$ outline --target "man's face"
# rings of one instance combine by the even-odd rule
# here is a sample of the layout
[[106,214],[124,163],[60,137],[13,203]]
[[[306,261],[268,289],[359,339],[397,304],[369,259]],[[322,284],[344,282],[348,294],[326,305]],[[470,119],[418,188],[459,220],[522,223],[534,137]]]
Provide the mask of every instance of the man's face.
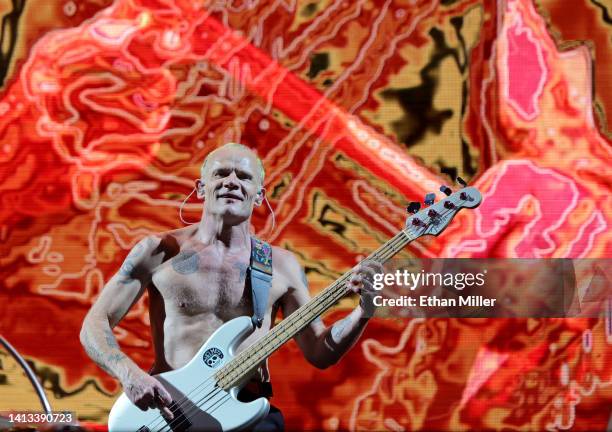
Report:
[[260,205],[264,194],[258,194],[262,186],[256,156],[248,150],[239,148],[228,148],[219,150],[208,160],[204,174],[204,192],[206,213],[221,215],[225,218],[229,218],[231,223],[238,223],[248,219],[251,215],[254,205]]

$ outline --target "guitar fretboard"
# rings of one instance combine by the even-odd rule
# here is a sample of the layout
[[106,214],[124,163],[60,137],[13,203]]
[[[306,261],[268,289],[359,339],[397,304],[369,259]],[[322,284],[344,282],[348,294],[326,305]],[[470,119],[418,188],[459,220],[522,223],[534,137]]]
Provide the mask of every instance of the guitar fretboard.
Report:
[[[227,390],[239,384],[257,368],[262,362],[314,320],[330,308],[349,291],[347,283],[354,269],[351,269],[307,303],[298,309],[278,324],[267,334],[241,353],[215,373],[215,377],[219,386]],[[376,261],[382,264],[399,252],[409,243],[420,236],[403,229],[369,256],[367,260]]]

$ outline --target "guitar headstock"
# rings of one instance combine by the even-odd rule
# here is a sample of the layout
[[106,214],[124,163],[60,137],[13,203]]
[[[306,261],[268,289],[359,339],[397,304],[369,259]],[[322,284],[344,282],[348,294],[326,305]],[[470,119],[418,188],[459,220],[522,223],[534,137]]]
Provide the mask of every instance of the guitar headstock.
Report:
[[414,202],[409,205],[407,211],[414,214],[407,218],[405,229],[411,237],[416,238],[426,235],[432,235],[436,236],[446,229],[453,217],[463,208],[474,208],[481,204],[482,198],[480,191],[474,187],[465,187],[453,193],[452,193],[449,187],[443,186],[439,189],[449,196],[436,203],[433,201],[436,194],[430,193],[425,198],[425,203],[431,205],[419,211],[420,207],[420,203]]

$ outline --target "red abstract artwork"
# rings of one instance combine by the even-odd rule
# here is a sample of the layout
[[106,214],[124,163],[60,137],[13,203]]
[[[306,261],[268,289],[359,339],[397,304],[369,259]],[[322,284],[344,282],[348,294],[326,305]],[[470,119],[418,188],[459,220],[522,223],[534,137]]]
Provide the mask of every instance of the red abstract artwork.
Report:
[[[257,151],[266,169],[266,189],[277,220],[262,205],[253,215],[253,230],[259,236],[298,255],[314,295],[395,234],[406,221],[405,206],[460,175],[483,192],[483,202],[477,209],[460,213],[440,237],[426,237],[408,245],[401,256],[431,258],[612,258],[612,148],[606,120],[612,117],[612,7],[595,0],[373,0],[268,1],[104,0],[0,2],[3,17],[0,107],[0,333],[32,364],[54,409],[73,411],[84,425],[104,431],[109,410],[122,388],[90,360],[78,341],[82,320],[107,280],[118,270],[128,251],[144,236],[181,227],[177,209],[197,179],[204,156],[227,141],[241,142]],[[288,430],[605,430],[612,420],[612,315],[599,318],[561,319],[372,319],[359,343],[334,367],[321,371],[310,367],[293,341],[269,358],[274,387],[273,403],[283,410]],[[146,371],[153,361],[147,296],[143,296],[114,331],[123,350]],[[0,350],[0,411],[41,409],[28,380],[6,352]],[[359,300],[348,297],[323,318],[328,325],[346,314]],[[192,198],[183,212],[190,221],[199,218],[202,205]]]

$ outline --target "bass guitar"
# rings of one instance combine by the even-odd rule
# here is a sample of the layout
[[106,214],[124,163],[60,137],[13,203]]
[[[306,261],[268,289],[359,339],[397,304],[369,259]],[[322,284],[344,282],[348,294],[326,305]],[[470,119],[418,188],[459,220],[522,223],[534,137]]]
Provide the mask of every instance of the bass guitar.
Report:
[[[175,417],[171,420],[165,419],[158,410],[143,411],[134,405],[125,394],[121,395],[111,409],[108,426],[110,432],[209,431],[226,431],[249,428],[268,414],[269,402],[264,397],[247,403],[237,401],[237,394],[262,362],[310,323],[329,309],[342,297],[351,290],[346,285],[352,271],[348,271],[309,302],[284,319],[267,334],[237,355],[237,348],[254,330],[252,319],[246,316],[233,319],[217,329],[188,364],[179,369],[159,374],[155,376],[171,394],[173,402],[169,407]],[[428,194],[424,203],[432,205],[419,211],[420,203],[411,203],[407,210],[413,214],[408,217],[404,228],[366,259],[384,263],[411,242],[425,235],[439,235],[448,225],[457,212],[464,208],[476,208],[483,198],[475,187],[466,187],[452,194],[448,187],[441,187],[447,197],[434,204],[434,194]]]

